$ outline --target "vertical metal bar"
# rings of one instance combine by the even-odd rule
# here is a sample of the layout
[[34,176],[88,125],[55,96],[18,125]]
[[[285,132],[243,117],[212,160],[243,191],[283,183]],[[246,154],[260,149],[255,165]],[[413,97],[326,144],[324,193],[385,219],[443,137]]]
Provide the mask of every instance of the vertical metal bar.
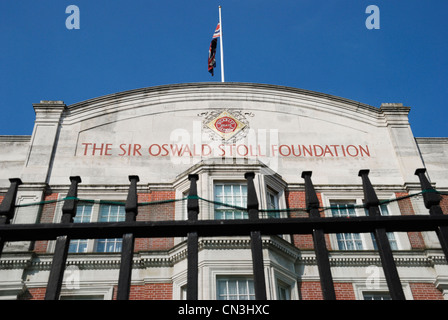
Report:
[[[117,300],[128,300],[130,291],[132,271],[133,254],[135,239],[132,233],[123,234],[122,240],[121,259],[118,283],[117,296]],[[129,177],[130,185],[125,206],[125,214],[126,212],[125,221],[127,222],[131,222],[135,221],[138,214],[138,206],[137,183],[140,177],[131,175]]]
[[[68,236],[65,235],[57,237],[55,249],[46,291],[45,296],[45,300],[55,300],[59,299],[67,257],[70,240]],[[65,201],[62,209],[62,213],[61,223],[73,223],[73,218],[76,214],[77,202],[77,191],[78,185],[81,181],[80,177],[76,176],[74,177],[70,177],[71,185]]]
[[[426,168],[421,168],[416,170],[415,175],[419,176],[421,186],[423,193],[423,198],[425,206],[429,211],[430,215],[434,215],[435,216],[444,214],[440,206],[441,197],[431,185],[426,175]],[[436,230],[437,235],[446,259],[448,262],[448,226],[439,226]]]
[[[320,229],[313,229],[313,241],[320,278],[322,292],[324,300],[336,300],[334,285],[331,270],[324,232]],[[302,177],[305,181],[305,197],[307,210],[311,217],[320,217],[319,209],[319,201],[311,179],[312,171],[302,171]]]
[[[375,229],[374,234],[380,255],[385,276],[391,296],[392,300],[405,300],[403,289],[401,283],[388,238],[385,229],[381,228],[382,229]],[[360,170],[359,175],[362,179],[363,185],[365,205],[369,213],[369,216],[381,216],[378,198],[368,176],[370,170]]]
[[[23,182],[18,178],[10,179],[10,186],[5,196],[0,205],[0,224],[9,224],[12,219],[13,219],[15,211],[15,203],[17,195],[18,188]],[[4,242],[0,235],[0,257],[4,246]]]
[[[187,262],[188,266],[187,271],[187,300],[198,300],[198,232],[189,232],[187,238]],[[191,174],[187,177],[190,181],[190,185],[189,196],[187,202],[188,221],[193,223],[198,220],[199,210],[199,203],[197,191],[197,181],[200,177],[196,174]]]
[[[262,241],[261,235],[260,231],[252,230],[250,232],[251,244],[251,248],[253,264],[254,281],[255,297],[256,300],[267,300],[265,279],[263,262]],[[259,205],[254,183],[254,179],[255,175],[254,172],[248,172],[244,174],[247,181],[247,206],[249,218],[251,220],[259,220]]]

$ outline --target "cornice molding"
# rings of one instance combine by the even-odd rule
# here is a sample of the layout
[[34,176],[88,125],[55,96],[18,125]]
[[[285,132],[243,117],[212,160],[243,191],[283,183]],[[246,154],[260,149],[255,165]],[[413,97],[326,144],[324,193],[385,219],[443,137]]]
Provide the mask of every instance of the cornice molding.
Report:
[[[134,254],[134,267],[141,269],[155,267],[171,267],[187,258],[187,249],[185,240],[170,250],[162,251],[141,252]],[[49,254],[22,253],[7,252],[3,254],[0,260],[0,269],[27,269],[43,271],[50,270],[53,255]],[[447,265],[445,257],[441,251],[435,250],[421,250],[417,251],[394,251],[394,259],[398,267],[433,267],[437,265]],[[120,253],[109,254],[87,253],[89,254],[70,254],[67,260],[67,266],[76,266],[82,269],[120,269]],[[313,250],[300,250],[288,242],[276,237],[263,237],[263,249],[276,251],[287,256],[299,265],[313,266],[317,265],[316,258]],[[334,267],[349,267],[358,266],[381,265],[380,255],[375,251],[365,250],[367,251],[329,251],[330,264]],[[199,250],[221,250],[250,249],[250,238],[227,239],[223,238],[204,238],[199,241]]]

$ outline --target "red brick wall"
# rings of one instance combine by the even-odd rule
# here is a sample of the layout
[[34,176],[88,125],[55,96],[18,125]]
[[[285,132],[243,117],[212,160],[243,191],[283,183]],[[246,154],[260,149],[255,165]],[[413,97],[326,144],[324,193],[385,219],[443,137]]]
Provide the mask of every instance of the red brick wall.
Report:
[[320,282],[316,281],[309,281],[305,282],[299,282],[298,285],[299,295],[300,299],[305,300],[323,300],[323,297]]
[[[286,200],[287,208],[291,209],[298,208],[306,208],[305,195],[305,191],[288,191],[284,194],[286,195]],[[314,249],[313,240],[312,235],[293,235],[293,242],[295,246],[299,248],[304,250],[309,249]],[[295,218],[305,218],[310,216],[307,212],[301,210],[299,211],[290,211],[290,217]],[[326,244],[329,251],[331,248],[329,237],[326,233]],[[322,203],[321,194],[317,193],[318,199],[322,208]],[[325,215],[321,213],[321,217]]]
[[[175,220],[175,203],[173,202],[160,204],[148,205],[139,206],[139,212],[137,216],[137,221],[152,221]],[[135,242],[134,251],[165,250],[172,248],[174,245],[174,238],[138,238]],[[149,193],[142,193],[138,194],[138,201],[139,203],[169,200],[175,199],[175,191],[171,190],[167,190],[165,191],[152,191]]]
[[338,300],[356,300],[355,294],[352,283],[334,283],[336,298]]
[[[53,223],[54,221],[55,210],[56,206],[56,202],[52,202],[54,203],[45,204],[43,205],[41,214],[40,219],[40,223]],[[38,253],[44,253],[47,251],[48,241],[44,240],[40,241],[36,241],[34,245],[34,251]],[[51,193],[53,194],[49,194],[44,197],[44,201],[58,200],[58,193]]]
[[46,291],[46,288],[29,288],[20,298],[19,296],[19,300],[44,300]]
[[[175,212],[175,205],[173,201],[172,203],[162,204],[143,206],[139,207],[139,213],[137,216],[137,221],[151,221],[174,220]],[[174,238],[138,238],[135,242],[135,251],[162,250],[166,250],[172,248],[174,245]],[[149,193],[138,194],[138,203],[170,200],[175,198],[175,191],[153,191]],[[43,205],[40,223],[52,223],[54,219],[56,203],[52,203]],[[47,251],[48,241],[35,241],[34,251],[38,253],[44,253]],[[45,196],[44,201],[57,200],[58,196],[57,192],[46,196]]]
[[[426,247],[421,232],[408,232],[408,235],[411,246],[414,249],[422,249]],[[415,215],[411,200],[410,198],[406,198],[398,201],[399,208],[402,215]],[[397,198],[408,196],[408,193],[397,193],[399,192],[395,193],[395,194]]]
[[[149,283],[151,284],[139,285],[132,285],[130,289],[129,300],[173,300],[172,290],[173,291],[171,283]],[[116,300],[117,290],[114,290],[114,295],[113,299]]]
[[436,288],[433,284],[427,283],[410,283],[410,286],[414,300],[444,300],[442,292]]
[[440,203],[441,208],[444,214],[448,214],[448,195],[442,195],[442,199]]
[[[298,283],[299,287],[299,293],[300,299],[305,300],[323,300],[323,294],[322,296],[321,286],[319,281],[307,281],[305,282]],[[343,283],[335,282],[334,285],[336,297],[337,300],[356,300],[354,291],[352,283]]]
[[[149,283],[151,284],[139,285],[131,285],[130,291],[129,300],[172,300],[173,298],[172,291],[173,293],[172,283]],[[18,298],[21,300],[44,300],[45,296],[46,288],[29,288],[26,293]],[[113,298],[113,300],[116,300],[117,292],[117,287],[115,287]]]

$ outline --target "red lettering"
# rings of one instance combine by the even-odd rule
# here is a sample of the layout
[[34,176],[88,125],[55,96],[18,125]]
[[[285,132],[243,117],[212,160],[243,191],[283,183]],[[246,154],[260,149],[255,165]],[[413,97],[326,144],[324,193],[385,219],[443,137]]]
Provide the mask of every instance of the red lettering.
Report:
[[298,145],[299,152],[297,155],[294,150],[294,145],[291,146],[292,152],[292,154],[296,157],[297,157],[301,156],[302,151],[301,150],[300,145]]
[[105,154],[103,155],[110,156],[112,155],[109,153],[111,150],[111,148],[112,144],[106,144],[105,150]]
[[267,156],[264,154],[262,154],[261,146],[259,144],[258,147],[258,156]]
[[[347,150],[346,150],[348,154],[352,157],[354,157],[358,156],[359,152],[360,151],[356,148],[357,147],[353,145],[349,145],[347,148]],[[349,151],[349,148],[354,148],[356,152],[357,153],[353,154]]]
[[[202,153],[201,151],[202,156],[209,156],[211,154],[212,150],[210,146],[206,144],[203,144],[202,147]],[[208,147],[209,152],[206,154],[204,151],[204,147]]]
[[[247,156],[248,154],[248,147],[245,145],[241,145],[241,144],[237,146],[237,150],[236,150],[239,156]],[[242,154],[240,151],[240,147],[244,147],[245,149],[245,153]]]
[[167,148],[168,144],[164,144],[163,143],[162,148],[165,152],[164,154],[159,154],[162,156],[168,156],[169,154],[169,150]]
[[338,157],[338,153],[337,148],[339,145],[329,145],[334,148],[335,156]]
[[83,143],[81,144],[85,146],[84,151],[84,155],[88,154],[87,153],[88,146],[92,145],[92,143]]
[[[287,145],[280,145],[279,150],[280,155],[285,156],[289,156],[291,153],[290,147]],[[283,146],[284,147],[286,147],[288,151],[288,154],[284,154],[282,151]]]
[[193,156],[200,156],[200,154],[197,154],[196,151],[196,144],[193,144]]
[[181,156],[180,155],[182,151],[182,147],[179,151],[179,148],[177,144],[173,145],[174,144],[170,144],[170,147],[173,155],[176,155],[177,152],[177,156]]
[[120,153],[119,156],[123,156],[126,155],[126,150],[122,147],[126,145],[127,144],[122,144],[118,147],[124,152],[122,153]]
[[308,150],[304,145],[302,145],[303,151],[303,156],[306,156],[305,152],[306,153],[307,153],[311,156],[313,156],[311,145],[310,145]]
[[278,146],[276,145],[271,145],[271,156],[273,157],[275,156],[275,152],[278,151]]
[[370,152],[368,147],[366,144],[366,149],[364,149],[360,144],[359,148],[361,152],[361,156],[365,156],[365,155],[369,157],[370,157]]
[[141,149],[141,145],[139,144],[134,144],[134,148],[133,155],[135,156],[137,152],[140,157],[142,155],[139,150]]
[[328,152],[331,156],[332,157],[334,156],[330,149],[328,145],[325,147],[324,154],[325,157],[327,154]]
[[[160,155],[161,151],[161,149],[160,145],[156,144],[152,144],[148,149],[150,155],[152,156],[156,156]],[[157,153],[153,153],[152,150],[152,149],[154,146],[158,148],[158,152]]]
[[[314,145],[314,155],[317,157],[321,157],[324,153],[324,152],[323,148],[319,145]],[[317,152],[316,147],[320,148],[321,153],[318,155]]]
[[226,153],[223,147],[225,146],[221,144],[221,145],[218,146],[218,147],[222,152],[222,154],[218,155],[222,157],[225,156]]
[[191,158],[192,155],[190,147],[188,145],[184,145],[186,146],[183,148],[182,156],[184,156],[185,152],[188,152]]

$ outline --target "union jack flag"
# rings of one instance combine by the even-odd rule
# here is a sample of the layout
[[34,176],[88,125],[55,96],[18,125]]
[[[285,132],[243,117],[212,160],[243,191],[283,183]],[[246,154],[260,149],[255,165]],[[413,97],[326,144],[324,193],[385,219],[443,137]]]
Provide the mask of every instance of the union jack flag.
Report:
[[210,72],[213,77],[214,73],[214,69],[216,66],[215,54],[216,55],[217,40],[220,36],[221,31],[220,27],[220,23],[218,23],[218,24],[213,35],[213,37],[209,48],[208,63],[208,71]]
[[212,39],[209,50],[208,61],[208,70],[211,74],[213,77],[214,73],[214,69],[216,66],[215,54],[216,54],[217,39]]
[[220,23],[218,23],[218,24],[213,35],[213,38],[217,38],[220,37],[220,31],[221,33],[220,27]]

